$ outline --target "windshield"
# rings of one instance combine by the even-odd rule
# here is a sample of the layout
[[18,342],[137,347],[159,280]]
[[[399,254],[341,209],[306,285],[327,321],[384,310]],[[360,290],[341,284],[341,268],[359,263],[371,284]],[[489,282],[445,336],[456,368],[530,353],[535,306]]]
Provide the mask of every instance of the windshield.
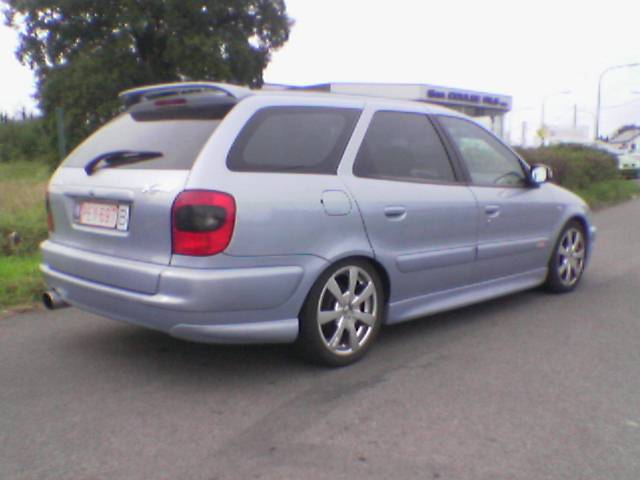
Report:
[[162,156],[141,162],[119,165],[119,169],[152,169],[189,170],[206,142],[219,124],[221,120],[201,119],[184,119],[136,120],[128,113],[123,113],[93,134],[71,153],[63,163],[63,167],[77,167],[82,168],[93,159],[112,151],[158,151]]

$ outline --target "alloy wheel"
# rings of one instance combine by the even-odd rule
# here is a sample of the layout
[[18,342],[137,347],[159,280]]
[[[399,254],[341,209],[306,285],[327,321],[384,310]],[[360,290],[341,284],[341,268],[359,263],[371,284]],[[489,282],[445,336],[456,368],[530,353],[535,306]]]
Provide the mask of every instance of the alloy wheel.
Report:
[[558,246],[557,267],[558,277],[561,283],[566,287],[571,287],[578,281],[584,269],[585,251],[585,242],[582,232],[576,228],[569,228],[564,234]]
[[327,281],[320,295],[317,310],[317,320],[321,338],[324,344],[332,353],[343,356],[353,354],[365,346],[371,337],[378,316],[379,300],[375,284],[368,272],[357,266],[352,265],[343,268],[334,273]]

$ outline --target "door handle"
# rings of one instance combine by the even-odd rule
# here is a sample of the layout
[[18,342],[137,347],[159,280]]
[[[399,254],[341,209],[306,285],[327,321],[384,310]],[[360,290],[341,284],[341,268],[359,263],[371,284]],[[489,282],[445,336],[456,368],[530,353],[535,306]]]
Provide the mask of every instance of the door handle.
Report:
[[406,208],[402,206],[388,206],[384,208],[384,213],[387,218],[394,219],[403,219],[406,215]]
[[496,205],[488,205],[486,206],[485,207],[485,214],[490,218],[494,218],[500,215],[500,206]]

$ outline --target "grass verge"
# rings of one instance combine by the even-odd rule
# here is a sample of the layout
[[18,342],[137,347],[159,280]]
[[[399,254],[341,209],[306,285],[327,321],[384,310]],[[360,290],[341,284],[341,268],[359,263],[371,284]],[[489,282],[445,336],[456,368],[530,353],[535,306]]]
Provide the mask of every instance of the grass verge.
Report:
[[575,191],[579,195],[587,202],[592,209],[597,209],[623,202],[631,199],[640,195],[640,184],[632,180],[610,180],[596,183],[595,183],[586,188]]
[[40,254],[36,253],[35,254],[19,256],[4,256],[0,262],[0,312],[10,307],[32,304],[39,300],[41,294],[44,288],[44,283],[41,275],[39,271]]
[[[0,311],[10,308],[31,304],[38,299],[44,286],[38,267],[40,260],[38,245],[47,236],[46,215],[44,204],[44,194],[50,170],[46,164],[34,161],[18,161],[7,163],[0,163]],[[16,231],[22,240],[16,245],[9,240],[10,235]]]

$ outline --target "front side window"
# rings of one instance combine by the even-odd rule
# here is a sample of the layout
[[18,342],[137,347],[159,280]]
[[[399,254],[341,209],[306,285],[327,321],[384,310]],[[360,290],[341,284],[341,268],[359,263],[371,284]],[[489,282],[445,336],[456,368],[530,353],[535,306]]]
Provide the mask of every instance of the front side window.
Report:
[[227,161],[228,169],[236,171],[310,173],[335,174],[342,155],[360,114],[360,110],[347,108],[307,107],[269,107],[258,111],[243,128],[230,151]]
[[455,176],[447,154],[435,129],[428,117],[422,114],[398,112],[378,112],[374,116],[358,153],[354,166],[354,174],[361,177],[384,178],[415,181],[455,182]]
[[521,163],[511,151],[485,130],[469,121],[453,117],[442,116],[437,118],[458,148],[468,169],[473,183],[478,185],[501,186],[524,186],[526,177]]

